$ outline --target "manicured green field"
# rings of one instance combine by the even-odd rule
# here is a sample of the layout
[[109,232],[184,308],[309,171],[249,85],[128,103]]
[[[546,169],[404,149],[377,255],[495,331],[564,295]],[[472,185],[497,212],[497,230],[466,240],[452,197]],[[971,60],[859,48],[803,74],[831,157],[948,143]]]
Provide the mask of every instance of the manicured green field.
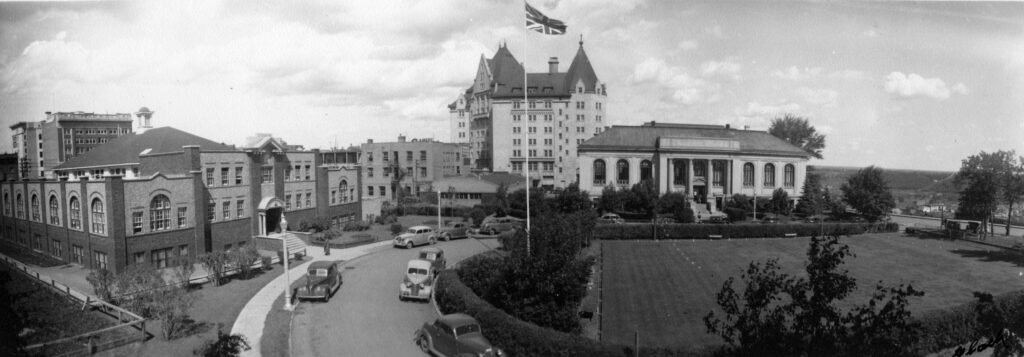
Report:
[[[633,345],[634,331],[639,332],[640,344],[647,346],[695,346],[721,343],[720,338],[706,333],[702,318],[712,309],[717,309],[715,300],[724,280],[730,276],[738,277],[751,261],[778,258],[782,267],[789,273],[802,275],[809,238],[785,239],[633,241],[603,241],[602,341]],[[848,244],[856,257],[847,259],[845,266],[858,281],[858,291],[842,305],[848,306],[866,302],[879,280],[888,285],[912,283],[914,287],[925,292],[925,297],[912,300],[910,309],[916,313],[972,301],[972,291],[999,293],[1024,289],[1024,258],[1001,249],[973,243],[904,237],[900,232],[843,237],[840,242]]]

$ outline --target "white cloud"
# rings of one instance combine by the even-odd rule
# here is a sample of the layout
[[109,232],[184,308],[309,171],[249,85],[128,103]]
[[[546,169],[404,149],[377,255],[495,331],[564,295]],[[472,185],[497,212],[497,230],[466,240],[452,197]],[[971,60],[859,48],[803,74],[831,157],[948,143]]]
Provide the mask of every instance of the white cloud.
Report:
[[740,78],[739,73],[742,69],[742,64],[728,60],[724,60],[722,61],[707,61],[701,64],[701,74],[706,77],[721,76],[731,78],[735,80]]
[[668,97],[675,102],[686,105],[715,102],[720,98],[718,93],[720,85],[690,75],[680,68],[667,65],[662,59],[650,58],[634,66],[634,73],[630,76],[629,81],[635,84],[652,84],[665,89],[664,93],[672,93]]
[[872,28],[867,30],[862,33],[865,37],[874,38],[879,37],[879,33],[876,28]]
[[807,79],[819,75],[823,70],[819,67],[806,67],[802,69],[795,66],[792,66],[783,70],[777,70],[773,72],[773,76],[783,79],[797,81]]
[[796,90],[796,94],[808,103],[829,107],[835,106],[838,98],[838,92],[830,89],[813,89],[805,87],[801,87]]
[[[900,72],[893,72],[885,77],[884,89],[889,93],[901,97],[910,97],[923,96],[941,100],[948,99],[951,94],[951,90],[941,78],[925,78],[915,73],[907,75]],[[961,83],[957,83],[953,88],[952,93],[967,94],[967,87]]]
[[787,113],[795,113],[801,111],[801,105],[791,102],[784,102],[774,105],[767,105],[755,102],[748,102],[745,107],[738,107],[734,109],[734,112],[741,123],[750,124],[755,127],[760,127],[767,128],[771,119],[781,116]]
[[722,38],[726,37],[723,34],[722,29],[720,25],[715,25],[713,26],[707,27],[703,29],[704,32],[713,36],[717,38]]
[[694,50],[698,47],[698,43],[696,41],[690,40],[686,40],[682,41],[677,44],[677,48],[686,51]]
[[844,69],[844,70],[833,71],[828,74],[828,78],[833,79],[858,80],[862,79],[866,76],[863,71],[855,70]]

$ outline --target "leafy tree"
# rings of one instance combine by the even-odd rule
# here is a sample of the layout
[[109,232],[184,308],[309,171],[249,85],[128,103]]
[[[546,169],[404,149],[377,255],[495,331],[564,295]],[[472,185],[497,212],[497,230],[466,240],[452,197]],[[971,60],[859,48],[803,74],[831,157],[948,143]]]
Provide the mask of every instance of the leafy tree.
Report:
[[92,270],[87,276],[86,279],[92,286],[97,297],[103,300],[110,300],[112,296],[112,291],[115,278],[115,274],[104,268]]
[[149,308],[153,317],[161,321],[161,332],[164,339],[168,340],[172,339],[187,326],[190,320],[188,313],[196,298],[187,291],[187,287],[175,285],[169,288],[164,289],[155,294]]
[[183,259],[179,259],[178,264],[174,266],[173,270],[174,276],[178,283],[182,286],[187,288],[189,285],[189,281],[191,277],[195,270],[194,262],[190,259],[186,257],[181,258]]
[[202,347],[194,351],[194,354],[203,357],[235,357],[239,356],[241,352],[250,350],[251,348],[246,338],[240,334],[225,334],[222,330],[223,326],[218,323],[217,338],[206,342]]
[[797,277],[782,272],[777,258],[762,262],[751,262],[745,273],[739,278],[746,284],[742,294],[732,287],[737,280],[731,277],[725,281],[716,300],[723,313],[721,317],[713,311],[705,316],[704,321],[708,332],[719,335],[726,341],[725,355],[740,356],[900,356],[909,354],[908,346],[916,337],[917,325],[910,320],[909,298],[924,295],[909,285],[889,289],[879,285],[874,295],[866,304],[857,306],[845,312],[837,307],[838,302],[848,297],[856,288],[856,280],[845,270],[839,270],[844,260],[852,254],[847,246],[839,244],[838,237],[812,237],[805,265],[806,277]]
[[239,269],[239,276],[244,279],[248,279],[251,275],[253,271],[253,264],[259,261],[260,256],[256,248],[250,244],[246,246],[237,248],[228,252],[228,259],[231,265],[233,265]]
[[611,185],[603,187],[602,193],[597,202],[597,205],[600,211],[605,213],[610,212],[622,211],[624,208],[624,198],[620,191],[617,190],[615,186]]
[[771,199],[768,206],[769,210],[774,213],[784,215],[789,215],[792,209],[792,205],[789,199],[788,194],[784,189],[779,188],[774,191]]
[[979,154],[970,156],[962,161],[962,166],[954,178],[954,182],[958,188],[964,187],[960,194],[960,205],[956,216],[963,218],[983,220],[987,224],[1000,201],[1008,205],[1008,217],[1006,227],[1006,234],[1010,235],[1010,219],[1014,204],[1021,200],[1024,195],[1024,158],[1018,157],[1014,150],[1006,151],[1001,150],[992,153],[980,152]]
[[[978,300],[975,306],[975,318],[980,328],[979,334],[973,339],[987,338],[989,343],[994,343],[992,355],[1001,357],[1006,356],[1024,356],[1024,340],[1012,332],[1008,327],[1018,321],[1010,321],[1009,314],[1001,305],[995,302],[993,295],[983,292],[974,292],[974,297]],[[964,347],[960,347],[953,355],[967,355],[961,351]],[[1001,337],[1001,341],[993,341]]]
[[652,216],[657,206],[658,198],[657,192],[651,180],[644,180],[632,186],[628,192],[622,192],[625,196],[625,207],[627,211],[642,213],[648,217]]
[[875,221],[890,213],[895,204],[893,196],[883,175],[883,169],[872,166],[860,170],[849,178],[841,187],[844,201],[871,221]]
[[554,206],[559,212],[568,213],[580,211],[586,211],[593,210],[594,205],[587,192],[580,191],[578,182],[573,182],[565,189],[559,192],[555,200]]
[[678,192],[666,192],[657,202],[657,212],[663,214],[671,214],[673,218],[682,223],[689,223],[694,220],[693,213],[689,207],[689,203],[686,196],[682,193]]
[[516,231],[516,237],[502,241],[509,254],[481,259],[472,259],[461,263],[460,278],[481,297],[495,306],[520,319],[565,332],[578,332],[580,327],[576,312],[582,299],[586,293],[586,286],[594,259],[580,256],[583,244],[593,233],[596,218],[593,211],[579,211],[571,213],[552,212],[535,217],[531,228],[529,252],[527,251],[525,231]]
[[151,303],[162,288],[166,285],[161,272],[151,265],[145,264],[134,264],[128,266],[123,272],[115,276],[112,288],[112,299],[117,304],[144,317],[152,317]]
[[227,253],[223,251],[216,251],[204,254],[199,257],[199,260],[204,267],[211,275],[211,280],[213,280],[214,286],[220,286],[224,277],[225,269],[230,260],[230,259]]
[[820,184],[820,176],[817,174],[807,174],[803,187],[801,195],[794,211],[797,216],[806,217],[819,214],[825,210],[825,201],[824,192]]
[[825,135],[816,132],[816,129],[810,125],[808,119],[790,114],[785,114],[784,117],[772,119],[768,132],[772,135],[782,139],[804,150],[815,158],[822,159],[822,152],[825,146]]

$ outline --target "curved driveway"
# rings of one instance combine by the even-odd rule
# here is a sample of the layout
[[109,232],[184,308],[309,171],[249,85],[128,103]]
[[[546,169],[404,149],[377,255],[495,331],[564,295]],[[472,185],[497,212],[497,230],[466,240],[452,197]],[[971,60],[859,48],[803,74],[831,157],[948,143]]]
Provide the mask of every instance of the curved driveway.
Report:
[[[297,306],[293,320],[291,342],[292,356],[416,356],[423,355],[413,342],[413,334],[425,322],[434,320],[437,316],[432,304],[417,302],[401,302],[398,298],[398,287],[404,276],[403,272],[408,261],[417,257],[419,251],[427,246],[418,247],[410,250],[389,247],[381,247],[373,253],[348,263],[343,274],[344,283],[328,303],[302,302]],[[498,245],[497,239],[476,240],[472,239],[461,239],[448,242],[439,242],[436,246],[444,250],[449,265]]]

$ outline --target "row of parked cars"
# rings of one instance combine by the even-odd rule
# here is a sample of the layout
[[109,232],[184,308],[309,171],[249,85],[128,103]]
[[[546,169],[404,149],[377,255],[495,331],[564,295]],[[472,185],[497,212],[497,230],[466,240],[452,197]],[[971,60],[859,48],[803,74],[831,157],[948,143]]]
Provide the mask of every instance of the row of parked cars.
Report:
[[[414,336],[414,341],[422,352],[439,356],[504,356],[504,352],[494,346],[483,336],[480,324],[471,316],[459,313],[440,316],[432,323],[424,323]],[[398,299],[402,301],[409,300],[429,301],[432,294],[436,277],[439,272],[447,268],[447,260],[443,250],[436,247],[429,247],[418,251],[418,257],[407,262],[404,279],[399,285]],[[410,249],[418,245],[434,245],[440,240],[447,241],[454,239],[468,237],[472,230],[466,222],[450,222],[438,230],[426,225],[413,226],[394,238],[392,246]],[[486,233],[499,232],[505,229],[498,225],[498,220],[486,220],[482,230]]]

